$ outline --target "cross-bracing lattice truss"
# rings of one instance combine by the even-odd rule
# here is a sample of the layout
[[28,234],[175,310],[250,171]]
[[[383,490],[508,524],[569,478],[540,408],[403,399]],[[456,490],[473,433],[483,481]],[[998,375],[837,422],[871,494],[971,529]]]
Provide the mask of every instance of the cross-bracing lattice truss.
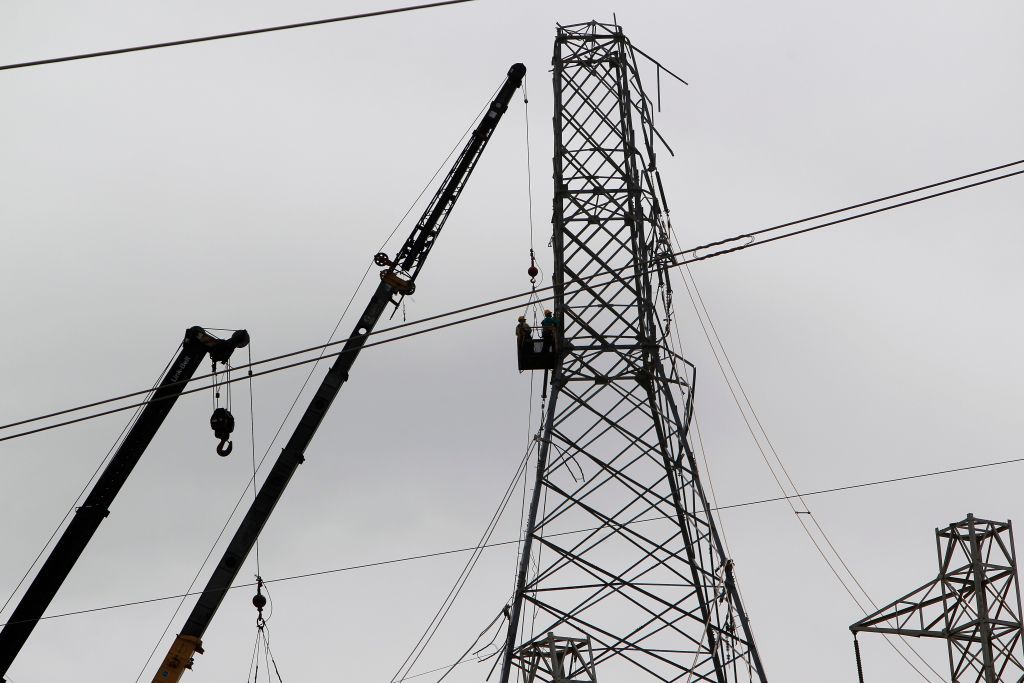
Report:
[[[587,640],[591,661],[577,657],[575,670],[563,672],[566,679],[587,678],[596,671],[606,681],[766,681],[733,577],[700,481],[688,433],[693,405],[694,368],[677,353],[671,338],[670,231],[653,150],[652,106],[642,89],[633,48],[618,26],[592,23],[559,27],[554,54],[555,135],[553,228],[555,311],[562,332],[560,365],[552,372],[551,395],[538,454],[538,471],[504,655],[501,683],[507,683],[511,670],[542,672],[553,668],[534,666],[547,634]],[[582,527],[591,530],[580,534],[561,533]]]
[[1021,604],[1011,524],[980,519],[969,514],[965,520],[936,530],[939,573],[937,578],[850,626],[852,632],[872,632],[947,640],[952,683],[1019,683],[1024,680],[1024,650],[1022,644]]

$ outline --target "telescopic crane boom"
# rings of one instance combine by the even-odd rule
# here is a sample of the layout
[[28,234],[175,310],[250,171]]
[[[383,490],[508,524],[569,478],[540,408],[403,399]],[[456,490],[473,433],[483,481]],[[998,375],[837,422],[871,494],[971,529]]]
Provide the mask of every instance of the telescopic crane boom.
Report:
[[521,84],[527,68],[520,63],[510,68],[505,81],[442,184],[394,260],[381,252],[374,257],[376,264],[387,267],[381,272],[381,281],[332,366],[320,385],[287,443],[278,457],[180,632],[177,636],[154,678],[154,683],[177,683],[187,668],[191,668],[194,654],[203,652],[201,639],[246,558],[297,468],[304,460],[304,453],[339,390],[349,377],[349,371],[389,303],[398,305],[403,297],[415,291],[415,280],[453,207],[515,92]]
[[109,513],[109,507],[129,476],[184,389],[208,353],[215,362],[226,362],[233,351],[250,343],[248,335],[244,330],[237,331],[227,340],[218,339],[197,326],[186,331],[180,352],[169,368],[83,503],[43,564],[0,633],[0,683],[45,611],[76,563],[102,521]]

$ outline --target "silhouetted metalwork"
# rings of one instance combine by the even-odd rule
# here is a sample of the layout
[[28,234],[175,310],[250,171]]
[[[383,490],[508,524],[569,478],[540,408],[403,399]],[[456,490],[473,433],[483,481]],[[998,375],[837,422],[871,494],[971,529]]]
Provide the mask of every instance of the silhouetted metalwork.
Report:
[[641,86],[633,48],[618,26],[593,22],[559,27],[553,61],[555,108],[553,271],[559,362],[552,374],[550,402],[540,438],[537,473],[499,680],[508,683],[514,665],[526,681],[593,681],[599,673],[605,681],[766,681],[735,583],[732,562],[725,555],[698,473],[688,436],[693,406],[694,368],[676,350],[670,335],[672,310],[670,225],[655,161],[652,107]]
[[559,638],[550,632],[546,638],[525,644],[517,653],[516,662],[522,669],[524,683],[537,683],[537,681],[552,681],[552,683],[597,683],[596,674],[593,664],[592,642],[586,638]]
[[1021,640],[1021,604],[1011,523],[979,519],[969,514],[964,520],[936,530],[939,573],[936,578],[852,625],[850,631],[937,638],[947,641],[951,676],[953,683],[1018,683],[1024,679],[1024,651]]
[[510,68],[504,81],[419,221],[395,258],[379,252],[374,258],[375,264],[386,267],[380,273],[380,283],[370,299],[337,357],[318,387],[281,452],[275,461],[184,624],[152,680],[156,683],[176,683],[192,665],[196,653],[203,653],[202,639],[228,591],[300,464],[305,461],[305,452],[336,397],[349,378],[350,371],[388,305],[400,306],[403,298],[415,292],[415,281],[429,253],[511,100],[522,83],[526,70],[524,65],[517,63]]
[[196,371],[207,355],[215,362],[227,362],[234,351],[249,344],[249,334],[244,330],[237,331],[228,339],[218,339],[196,325],[186,330],[180,351],[168,367],[102,472],[81,506],[76,507],[74,515],[28,587],[0,633],[0,683],[51,603],[104,520],[110,514],[110,507]]

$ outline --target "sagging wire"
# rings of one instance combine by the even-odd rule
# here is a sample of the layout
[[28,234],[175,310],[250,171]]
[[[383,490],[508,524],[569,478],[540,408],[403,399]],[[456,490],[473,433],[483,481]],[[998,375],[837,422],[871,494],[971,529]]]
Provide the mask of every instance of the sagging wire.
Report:
[[[516,547],[516,559],[512,576],[512,589],[510,593],[510,600],[504,608],[502,613],[508,620],[512,604],[517,598],[518,568],[520,564],[524,548],[526,531],[525,527],[527,503],[528,477],[523,476],[520,512],[519,532]],[[540,408],[536,433],[533,432],[532,420],[535,391],[535,373],[531,373],[528,409],[527,440],[527,453],[535,447],[539,448],[541,443],[546,403],[546,385]],[[485,681],[489,681],[500,659],[496,658],[494,663],[486,676]],[[499,654],[506,647],[510,647],[514,644],[505,643],[503,647],[496,650],[491,656]],[[501,631],[500,628],[491,643],[484,648],[493,645]],[[485,660],[478,657],[479,662]],[[531,226],[531,241],[532,239],[532,224]],[[533,252],[531,247],[531,262]],[[478,654],[482,649],[473,654]],[[521,623],[520,629],[524,628]]]
[[[575,453],[570,454],[567,450],[562,448],[550,440],[543,440],[538,433],[538,441],[545,442],[556,450],[561,459],[556,462],[552,462],[548,469],[548,477],[560,468],[563,464],[576,484],[586,481],[586,476],[582,467],[577,458]],[[570,463],[575,464],[579,472],[579,477],[572,469]]]
[[[778,453],[768,436],[745,391],[722,343],[688,265],[683,264],[681,274],[695,312],[728,388],[754,441],[756,446],[780,491],[787,498],[787,502],[811,543],[842,587],[861,611],[868,612],[844,579],[808,526],[803,520],[804,515],[808,516],[829,549],[870,605],[877,606],[852,571],[836,547],[815,517],[789,474]],[[901,642],[910,650],[925,667],[942,681],[942,677],[930,664],[905,638],[900,637]],[[930,681],[929,677],[916,666],[890,639],[885,639],[900,657],[924,680]],[[794,494],[789,496],[786,488],[768,458],[768,451],[772,454]],[[767,453],[754,429],[755,423],[768,448]],[[754,420],[752,424],[741,404],[740,395]],[[805,509],[799,511],[793,502],[794,497]],[[739,390],[739,396],[733,386],[733,380]]]
[[[512,579],[512,589],[511,593],[514,600],[518,574],[518,569],[522,551],[525,532],[524,526],[526,517],[528,478],[524,476],[523,480],[519,528],[516,547],[516,561],[513,566]],[[543,411],[540,415],[540,422],[536,435],[533,434],[533,409],[535,390],[535,373],[530,374],[530,390],[528,404],[528,417],[526,435],[526,448],[530,449],[531,443],[539,439],[541,426],[543,421]]]
[[437,679],[436,683],[441,683],[451,672],[457,666],[464,662],[469,655],[473,654],[475,658],[479,663],[493,657],[502,650],[499,649],[483,658],[479,656],[484,650],[494,645],[498,638],[501,632],[500,625],[495,634],[490,642],[482,647],[474,650],[478,643],[491,628],[500,621],[508,619],[510,606],[506,605],[503,609],[478,635],[459,659],[449,666],[443,675]]
[[395,683],[407,677],[433,638],[458,597],[483,553],[483,549],[487,545],[512,497],[518,486],[519,479],[525,474],[529,457],[533,450],[533,443],[526,448],[523,456],[496,509],[469,558],[443,601],[424,631],[391,679],[391,683]]
[[[710,623],[710,611],[707,619],[703,623],[704,627],[701,632],[701,637],[697,646],[694,650],[694,658],[689,668],[689,674],[685,683],[693,683],[696,672],[697,662],[705,646],[705,640],[711,632]],[[721,565],[715,572],[715,577],[718,583],[724,587],[718,597],[718,601],[728,601],[727,590],[724,588],[725,582],[725,565]],[[711,652],[712,656],[716,656],[719,648],[724,639],[720,638],[714,642],[714,648]],[[732,604],[729,600],[729,617],[730,621],[732,617]]]

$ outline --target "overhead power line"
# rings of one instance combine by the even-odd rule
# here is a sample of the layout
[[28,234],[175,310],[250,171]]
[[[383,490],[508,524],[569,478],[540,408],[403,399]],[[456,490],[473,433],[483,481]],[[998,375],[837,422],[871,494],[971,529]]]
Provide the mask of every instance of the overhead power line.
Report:
[[913,194],[963,180],[1021,165],[1024,160],[1018,160],[956,177],[928,184],[911,189],[888,195],[804,218],[776,225],[736,237],[709,243],[698,249],[709,248],[722,245],[737,240],[756,236],[773,231],[852,210]]
[[10,70],[108,56],[200,43],[315,26],[427,9],[477,1],[475,0],[442,0],[444,1],[374,11],[337,17],[246,30],[130,47],[107,50],[5,65],[0,65],[0,70]]
[[[668,254],[676,260],[666,265],[678,267],[785,239],[920,202],[1024,174],[1024,170],[1019,170],[863,212],[762,239],[758,237],[778,230],[913,193],[1014,166],[1024,165],[1024,159],[947,180],[820,214]],[[494,299],[372,332],[369,336],[377,336],[511,301],[515,304],[365,344],[364,349],[398,341],[519,309],[523,300],[545,301],[554,298],[551,294],[539,297],[538,293],[551,292],[554,286],[547,286]],[[1,425],[2,430],[124,400],[150,393],[145,389]],[[145,405],[144,401],[0,437],[1,442],[89,420]],[[233,367],[241,370],[287,359],[347,343],[350,337]],[[253,378],[304,365],[339,355],[341,351],[274,367],[250,374]],[[211,389],[212,384],[182,391],[182,395]],[[247,379],[250,375],[240,375],[220,384]],[[213,373],[194,377],[192,381],[213,378]],[[706,254],[698,253],[717,246],[726,247]],[[726,246],[740,242],[735,246]]]
[[[741,508],[851,490],[982,469],[1020,463],[1024,463],[1024,457],[1016,458],[955,468],[920,473],[828,488],[798,494],[766,498],[715,507],[713,511]],[[504,541],[490,542],[483,545],[446,550],[299,574],[272,579],[264,579],[265,584],[306,579],[364,569],[380,567],[412,561],[439,557],[473,551],[479,548],[491,548],[519,544],[522,538]],[[43,616],[39,620],[56,619],[183,598],[200,595],[201,591],[169,595]],[[591,532],[600,528],[593,527],[548,534],[552,537]],[[660,521],[661,517],[637,519],[629,525]],[[231,586],[228,590],[256,586],[255,581]],[[2,627],[14,622],[0,623]]]

